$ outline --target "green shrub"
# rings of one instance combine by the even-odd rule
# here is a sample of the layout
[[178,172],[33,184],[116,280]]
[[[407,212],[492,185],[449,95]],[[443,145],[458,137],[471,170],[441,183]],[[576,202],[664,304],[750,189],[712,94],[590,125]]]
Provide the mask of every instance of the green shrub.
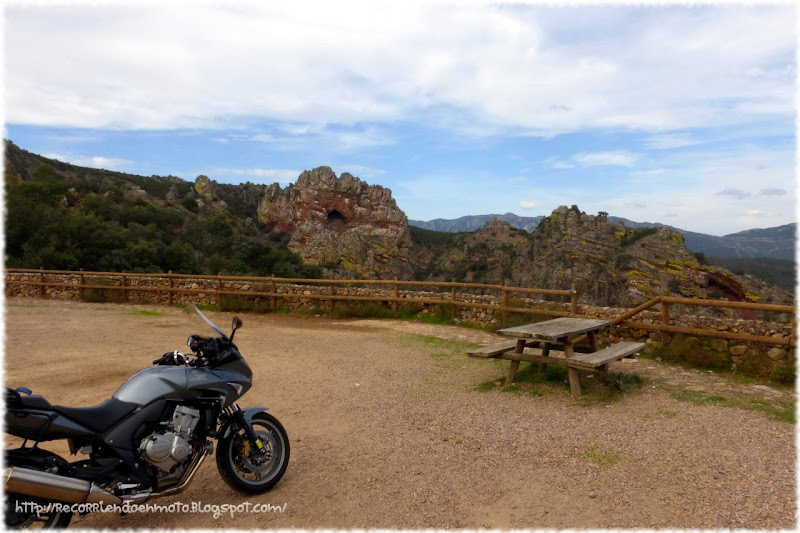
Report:
[[773,372],[770,378],[774,382],[784,385],[791,385],[795,384],[796,378],[796,370],[794,365],[779,365]]
[[185,196],[181,201],[181,205],[189,211],[193,213],[197,213],[199,208],[197,201],[191,196]]
[[623,392],[627,392],[633,390],[642,386],[643,382],[642,378],[635,374],[613,373],[609,373],[607,377],[607,384]]
[[82,301],[93,303],[121,303],[127,301],[121,290],[107,289],[93,289],[84,289],[82,293]]
[[381,302],[374,302],[370,301],[366,302],[354,302],[346,301],[344,302],[338,302],[329,314],[336,318],[394,318],[394,312],[391,307],[387,306]]
[[269,300],[265,301],[259,298],[242,296],[226,295],[221,295],[218,307],[220,311],[237,312],[244,312],[265,313],[271,311],[271,305]]
[[658,230],[658,228],[636,228],[629,234],[620,239],[620,243],[623,248],[627,247],[633,244],[639,240],[650,235],[655,234]]

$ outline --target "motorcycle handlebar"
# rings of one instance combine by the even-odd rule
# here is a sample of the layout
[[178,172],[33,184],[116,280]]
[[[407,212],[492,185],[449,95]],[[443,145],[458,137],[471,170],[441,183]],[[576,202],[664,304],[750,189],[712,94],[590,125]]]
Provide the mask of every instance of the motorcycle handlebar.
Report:
[[153,365],[182,365],[188,363],[188,357],[184,354],[175,350],[172,352],[168,352],[162,355],[160,358],[153,361]]

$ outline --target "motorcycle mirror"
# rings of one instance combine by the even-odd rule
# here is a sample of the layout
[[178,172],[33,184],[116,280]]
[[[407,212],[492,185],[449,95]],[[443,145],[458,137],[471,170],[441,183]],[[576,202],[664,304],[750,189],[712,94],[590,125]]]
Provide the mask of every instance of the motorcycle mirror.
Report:
[[235,316],[232,321],[232,332],[230,338],[231,342],[233,340],[235,333],[238,329],[242,327],[242,323],[241,319],[237,316]]

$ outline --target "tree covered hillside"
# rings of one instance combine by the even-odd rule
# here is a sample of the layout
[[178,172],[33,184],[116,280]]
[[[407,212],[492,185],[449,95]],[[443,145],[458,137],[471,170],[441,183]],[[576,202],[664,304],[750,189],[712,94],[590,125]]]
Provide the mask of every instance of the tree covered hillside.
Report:
[[5,182],[6,204],[6,267],[112,271],[197,273],[240,275],[320,277],[319,267],[304,264],[298,255],[288,250],[286,234],[265,232],[254,218],[247,217],[253,204],[239,194],[229,202],[207,202],[191,183],[174,177],[144,177],[74,166],[27,153],[6,141],[6,167]]

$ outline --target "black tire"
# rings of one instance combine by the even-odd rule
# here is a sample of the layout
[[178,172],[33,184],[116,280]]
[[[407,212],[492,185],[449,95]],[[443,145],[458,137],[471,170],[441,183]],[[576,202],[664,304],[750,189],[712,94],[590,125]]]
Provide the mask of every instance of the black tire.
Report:
[[41,511],[38,517],[33,508],[34,504],[42,508],[47,508],[49,501],[15,493],[7,493],[5,497],[4,522],[5,528],[10,530],[19,529],[60,529],[67,528],[72,518],[72,512],[49,512]]
[[[71,520],[73,513],[69,512],[50,512],[40,511],[39,517],[33,509],[35,505],[41,509],[47,508],[51,501],[26,495],[14,493],[6,493],[4,497],[4,524],[6,529],[60,529],[67,528]],[[17,454],[22,449],[14,450],[4,450],[6,467],[17,466],[39,470],[43,467],[36,461],[26,461]],[[66,464],[65,460],[53,453],[45,450],[37,449],[35,458],[51,459],[53,464]],[[32,456],[26,453],[23,457],[27,459]]]
[[256,433],[266,445],[264,456],[259,458],[249,452],[250,445],[243,430],[233,431],[230,435],[219,440],[217,445],[216,456],[218,470],[224,481],[235,490],[249,494],[263,493],[271,489],[282,477],[288,465],[290,450],[288,437],[284,428],[276,418],[262,411],[253,416],[251,425]]

